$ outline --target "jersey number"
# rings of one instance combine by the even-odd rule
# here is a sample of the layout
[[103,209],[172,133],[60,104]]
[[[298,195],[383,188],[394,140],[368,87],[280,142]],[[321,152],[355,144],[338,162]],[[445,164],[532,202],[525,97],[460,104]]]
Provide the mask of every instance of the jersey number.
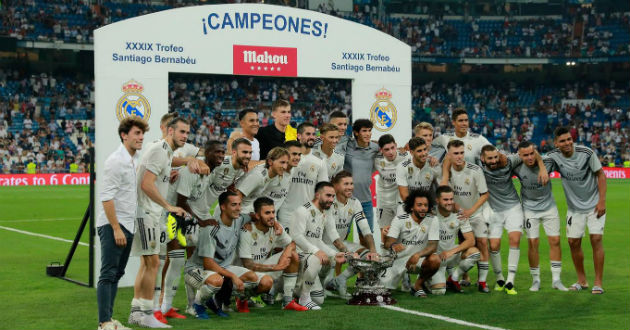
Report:
[[528,229],[532,228],[531,227],[530,219],[527,219],[526,222],[526,228]]
[[567,217],[567,225],[570,226],[572,225],[572,215],[571,217]]

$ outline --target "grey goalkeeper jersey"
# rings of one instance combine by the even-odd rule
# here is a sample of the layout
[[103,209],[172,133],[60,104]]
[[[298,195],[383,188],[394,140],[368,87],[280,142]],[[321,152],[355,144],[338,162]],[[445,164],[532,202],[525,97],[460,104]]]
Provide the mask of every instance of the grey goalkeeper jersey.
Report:
[[512,172],[514,168],[522,163],[522,162],[518,155],[507,155],[507,162],[506,166],[495,170],[491,170],[487,166],[480,163],[479,164],[484,173],[489,193],[489,198],[488,200],[492,209],[497,212],[505,211],[520,203],[520,200],[512,180]]
[[[542,212],[557,206],[556,205],[552,192],[552,184],[550,182],[545,185],[541,185],[538,181],[538,177],[540,169],[536,164],[531,168],[523,163],[519,164],[521,165],[516,166],[513,172],[521,182],[521,196],[523,208],[529,211]],[[554,163],[549,157],[543,157],[543,162],[548,172],[551,173],[554,169]]]
[[581,146],[574,146],[574,151],[571,157],[567,158],[563,155],[559,149],[555,149],[546,155],[554,161],[555,169],[561,174],[563,187],[568,207],[571,211],[588,212],[592,212],[599,200],[599,193],[596,172],[602,169],[602,165],[593,150],[587,147]]

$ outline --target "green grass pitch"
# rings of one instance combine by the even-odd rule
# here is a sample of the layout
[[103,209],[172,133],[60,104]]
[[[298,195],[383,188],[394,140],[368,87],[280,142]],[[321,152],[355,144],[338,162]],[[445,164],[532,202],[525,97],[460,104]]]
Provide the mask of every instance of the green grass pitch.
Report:
[[[604,239],[606,255],[604,281],[605,294],[600,296],[592,295],[590,291],[574,292],[558,292],[551,289],[548,250],[544,234],[541,234],[541,264],[542,290],[536,294],[528,291],[531,280],[528,269],[526,240],[522,240],[520,264],[516,280],[517,296],[508,296],[502,293],[481,294],[471,287],[463,294],[448,293],[442,297],[414,298],[407,294],[396,291],[397,307],[505,329],[630,329],[630,225],[630,180],[608,180],[607,207],[607,221]],[[0,228],[0,329],[97,329],[96,290],[45,276],[45,266],[52,261],[63,261],[70,247],[69,243],[13,232]],[[191,319],[170,321],[175,329],[473,329],[473,327],[381,308],[349,306],[339,299],[327,298],[322,311],[301,313],[281,311],[278,305],[254,310],[249,314],[232,313],[229,319],[212,318],[207,321]],[[88,186],[61,186],[57,187],[0,187],[0,226],[69,239],[73,239],[88,202]],[[67,276],[87,282],[88,248],[79,246]],[[121,288],[117,297],[114,317],[126,323],[133,292],[131,288]],[[562,224],[563,265],[562,280],[566,286],[574,283],[576,279]],[[590,286],[594,277],[590,244],[586,239],[583,243],[586,269]],[[554,192],[563,219],[566,210],[566,205],[559,180],[553,180]],[[185,307],[185,291],[180,290],[174,304],[181,308]],[[507,242],[503,242],[502,249],[505,269],[507,262]],[[491,283],[495,280],[491,271],[487,282]],[[88,235],[84,234],[81,241],[88,242]],[[474,270],[471,278],[477,278]]]

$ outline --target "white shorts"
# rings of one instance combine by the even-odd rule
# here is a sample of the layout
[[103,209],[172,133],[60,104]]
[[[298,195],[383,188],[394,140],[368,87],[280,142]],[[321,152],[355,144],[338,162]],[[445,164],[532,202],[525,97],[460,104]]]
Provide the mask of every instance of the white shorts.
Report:
[[391,207],[378,207],[376,211],[377,211],[378,223],[380,228],[383,228],[387,226],[390,226],[392,221],[396,216],[397,210],[397,206],[393,206]]
[[536,211],[524,210],[525,221],[524,224],[524,231],[529,239],[534,239],[539,238],[540,229],[539,229],[541,222],[545,232],[548,237],[553,236],[560,236],[560,222],[557,207],[553,207],[544,211]]
[[597,218],[597,214],[593,211],[587,212],[586,213],[569,210],[567,212],[567,222],[566,229],[568,238],[582,238],[585,233],[585,227],[588,226],[589,235],[603,235],[606,218],[606,214],[599,218]]
[[160,217],[153,216],[146,214],[141,217],[137,217],[135,221],[136,233],[135,233],[132,245],[131,254],[133,256],[158,255],[160,252],[160,248],[161,242],[166,242],[166,234],[162,232],[160,225]]
[[288,234],[290,234],[289,229],[295,210],[288,210],[287,208],[281,207],[277,214],[277,220],[282,226],[287,233]]
[[[283,273],[283,271],[275,271],[271,272],[256,272],[257,278],[258,276],[257,284],[259,284],[262,277],[266,276],[270,276],[274,282],[274,283],[280,279]],[[276,265],[278,262],[282,253],[278,253],[276,254],[271,256],[262,262],[262,264],[269,265]]]
[[508,233],[513,232],[522,232],[523,223],[524,219],[522,208],[520,204],[516,204],[511,208],[501,212],[493,211],[491,216],[489,219],[489,238],[496,239],[502,237],[504,227]]
[[[406,273],[408,273],[407,266],[408,261],[415,253],[407,256],[398,258],[394,261],[393,265],[384,272],[381,276],[381,283],[387,288],[392,290],[396,289]],[[421,265],[426,257],[421,257],[418,262]]]
[[431,285],[446,283],[446,276],[447,268],[449,269],[449,273],[456,268],[461,260],[461,252],[460,252],[453,255],[445,261],[442,261],[439,270],[435,273],[431,279]]
[[184,281],[189,285],[196,290],[199,290],[205,283],[208,278],[217,273],[212,271],[199,268],[191,268],[185,270]]
[[469,217],[469,222],[472,228],[475,238],[487,238],[489,233],[488,225],[483,214],[483,212],[477,212],[477,214],[474,214],[470,219]]

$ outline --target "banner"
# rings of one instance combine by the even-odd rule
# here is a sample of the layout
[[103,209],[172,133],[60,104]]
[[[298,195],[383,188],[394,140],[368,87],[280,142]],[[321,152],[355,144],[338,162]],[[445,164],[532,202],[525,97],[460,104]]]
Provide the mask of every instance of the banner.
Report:
[[0,174],[0,186],[40,186],[63,185],[89,185],[90,181],[90,177],[89,173],[76,173],[72,174],[64,173],[60,173],[56,174]]

